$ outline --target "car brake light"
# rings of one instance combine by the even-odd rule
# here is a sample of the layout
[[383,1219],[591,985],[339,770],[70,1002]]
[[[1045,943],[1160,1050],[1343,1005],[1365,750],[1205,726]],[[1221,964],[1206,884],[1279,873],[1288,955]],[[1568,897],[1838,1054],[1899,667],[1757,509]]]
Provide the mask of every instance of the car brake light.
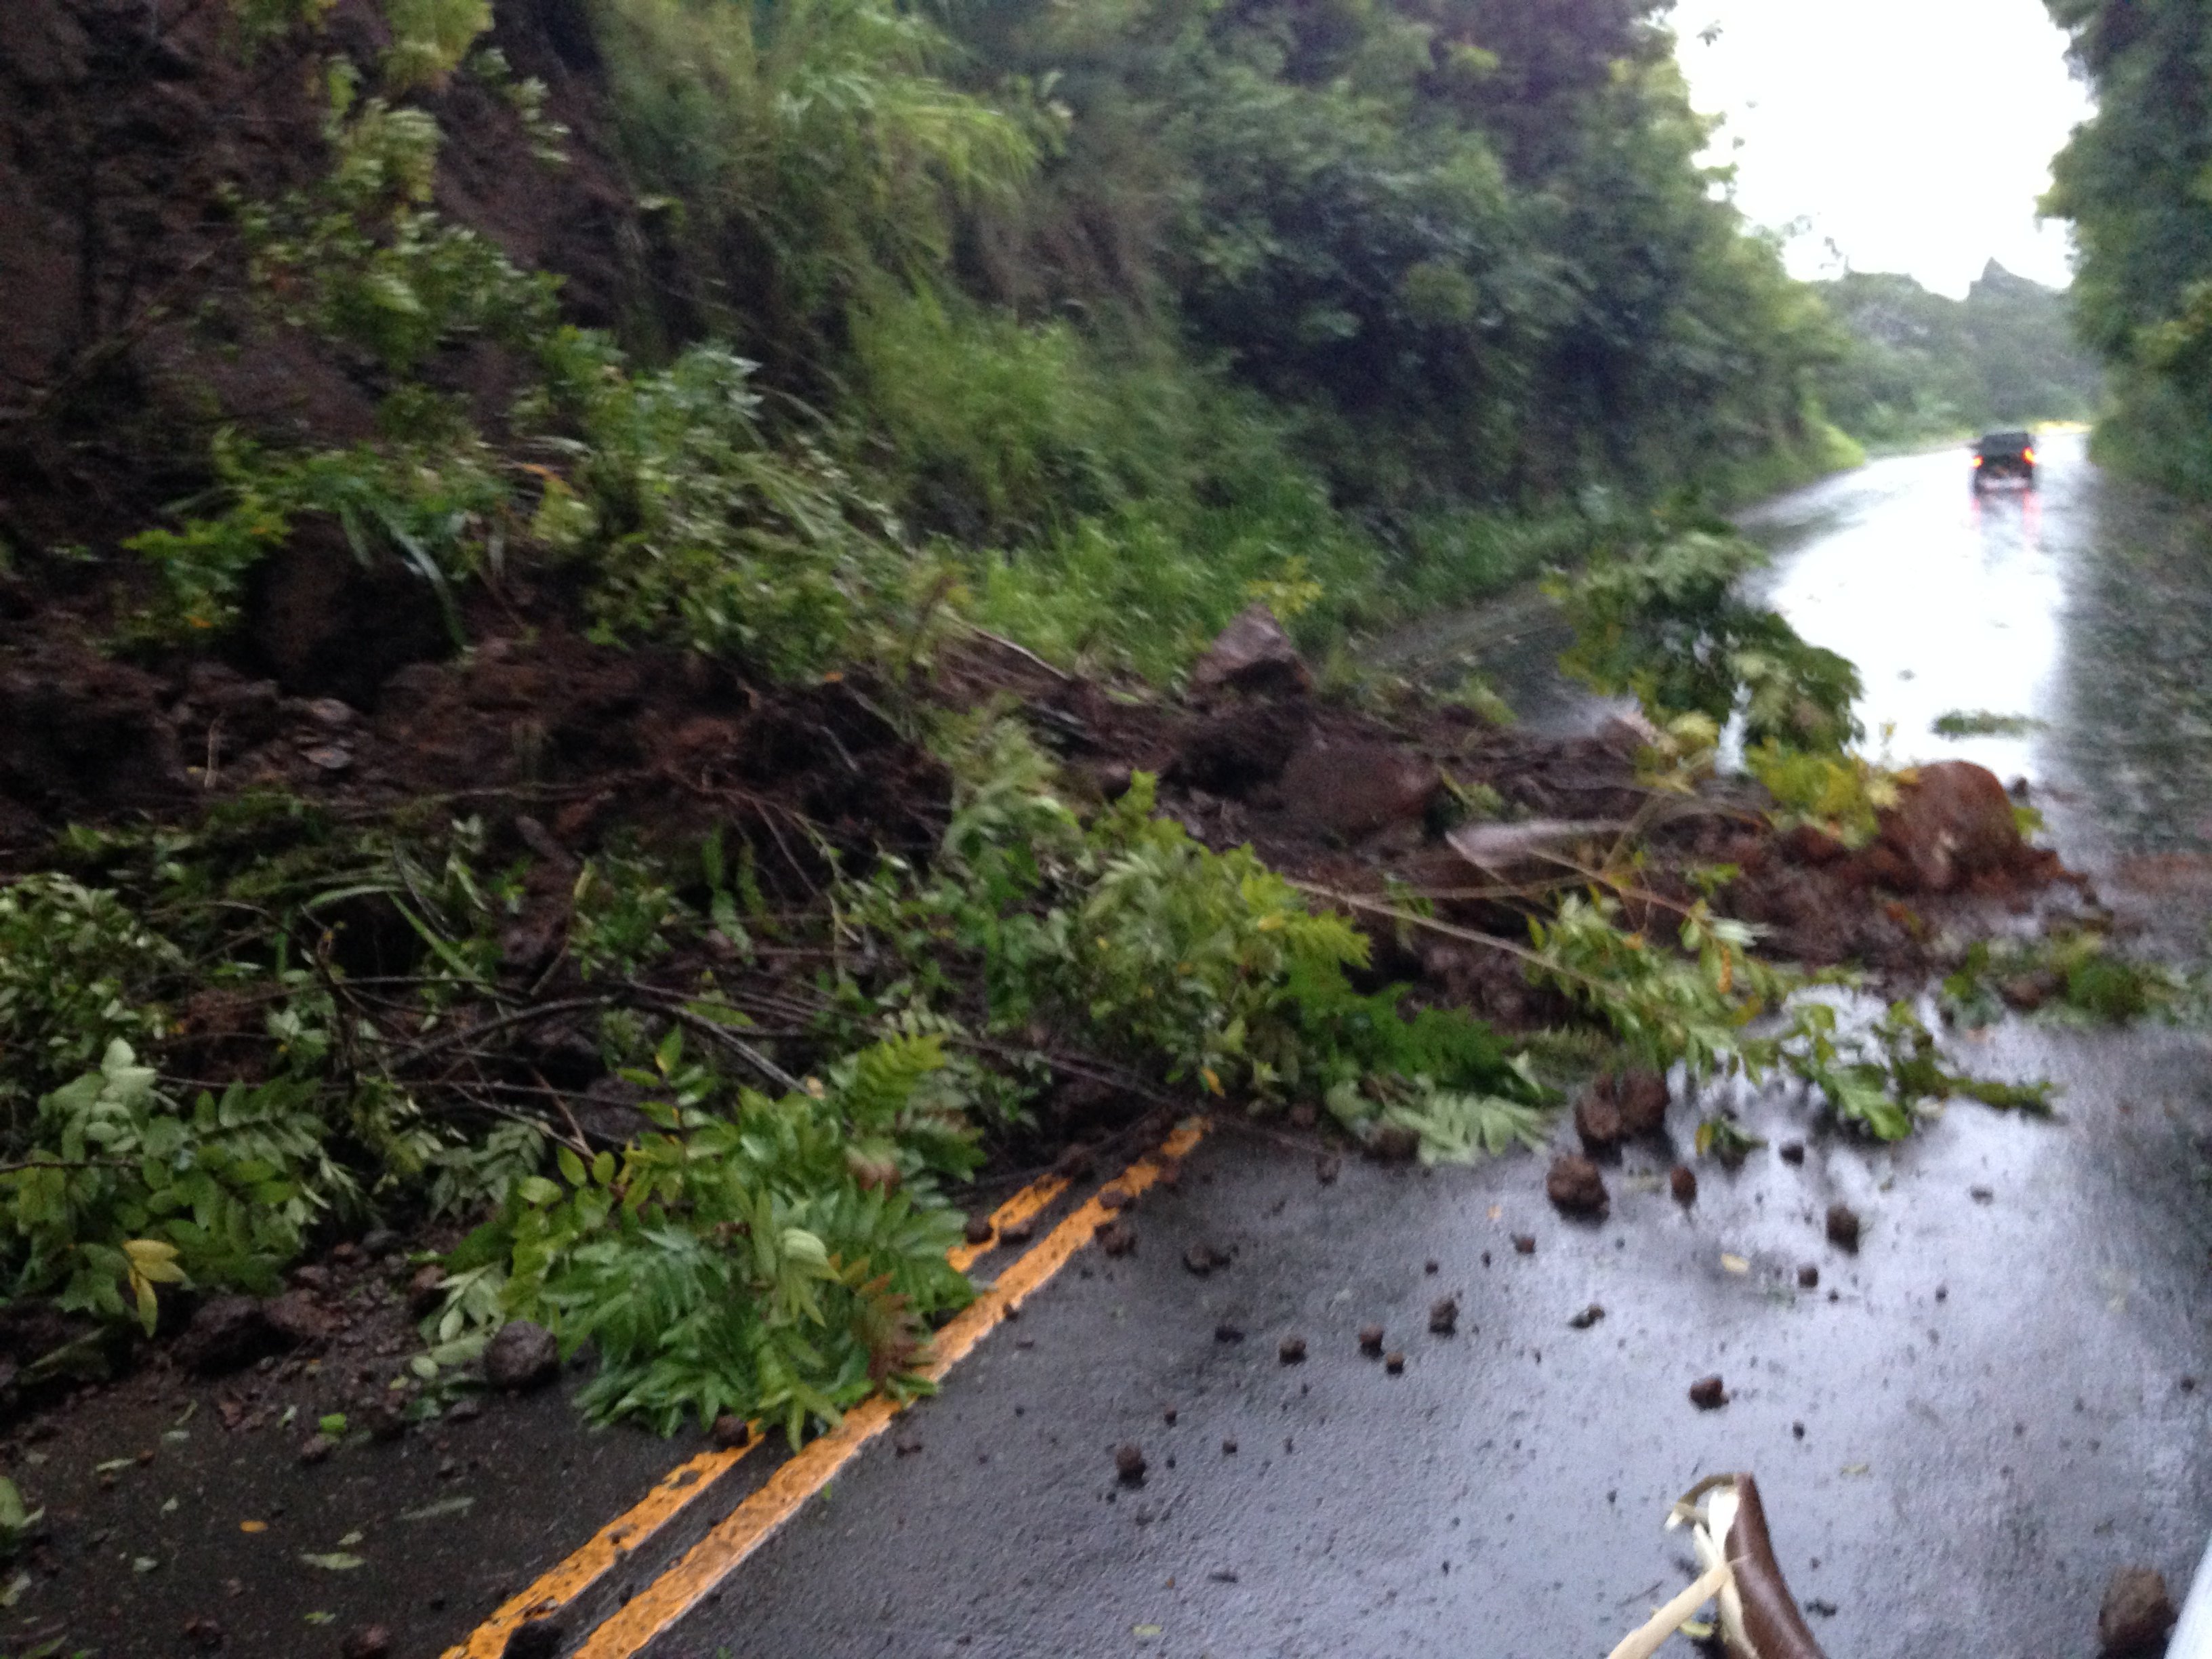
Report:
[[1978,454],[1972,457],[1972,465],[1978,468],[1984,465],[1984,458]]
[[2035,450],[2031,447],[2024,452],[2023,459],[2025,462],[2030,465],[2035,464],[2037,458]]

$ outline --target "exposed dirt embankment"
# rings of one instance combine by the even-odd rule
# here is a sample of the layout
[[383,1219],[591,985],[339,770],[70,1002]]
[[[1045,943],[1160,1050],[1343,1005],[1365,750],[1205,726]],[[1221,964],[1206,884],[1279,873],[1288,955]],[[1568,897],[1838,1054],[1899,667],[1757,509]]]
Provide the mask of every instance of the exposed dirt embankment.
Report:
[[[74,546],[103,553],[206,482],[210,434],[228,423],[270,439],[341,443],[368,434],[380,386],[374,368],[300,330],[258,326],[244,302],[246,272],[232,201],[265,199],[313,179],[326,164],[319,61],[331,46],[368,63],[387,41],[382,17],[363,0],[341,0],[329,40],[278,43],[242,57],[230,6],[217,0],[12,0],[0,9],[0,547],[15,555]],[[521,116],[491,88],[463,73],[426,100],[443,133],[436,206],[454,222],[487,234],[519,264],[558,274],[566,315],[586,326],[613,325],[643,279],[648,239],[603,144],[591,39],[578,0],[502,0],[490,38],[520,75],[546,82],[548,117],[571,128],[570,160],[553,166],[534,157]],[[488,418],[504,377],[495,351],[466,347],[436,365],[438,379],[483,398]]]

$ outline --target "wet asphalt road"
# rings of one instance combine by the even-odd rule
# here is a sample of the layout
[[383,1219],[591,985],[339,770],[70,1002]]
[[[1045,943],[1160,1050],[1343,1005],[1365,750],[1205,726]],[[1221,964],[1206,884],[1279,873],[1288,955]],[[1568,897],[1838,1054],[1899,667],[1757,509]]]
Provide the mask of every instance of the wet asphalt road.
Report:
[[[653,1652],[663,1656],[1600,1656],[1688,1576],[1687,1551],[1659,1526],[1667,1502],[1707,1471],[1749,1468],[1760,1476],[1782,1565],[1835,1656],[2087,1655],[2106,1575],[2142,1562],[2184,1583],[2211,1525],[2212,1076],[2201,1036],[2012,1027],[1970,1048],[1979,1069],[2063,1085],[2058,1121],[2008,1118],[1962,1103],[1901,1148],[1879,1150],[1814,1133],[1806,1103],[1787,1093],[1741,1102],[1747,1123],[1773,1142],[1733,1176],[1705,1163],[1699,1200],[1686,1212],[1663,1190],[1668,1148],[1636,1148],[1611,1172],[1613,1215],[1597,1226],[1562,1222],[1543,1200],[1535,1159],[1426,1173],[1353,1165],[1322,1184],[1310,1146],[1228,1128],[1194,1154],[1179,1189],[1146,1198],[1133,1257],[1082,1256],[908,1420],[905,1454],[882,1440]],[[2212,740],[2197,637],[2212,624],[2212,571],[2179,519],[2098,477],[2074,440],[2056,441],[2037,495],[1973,503],[1956,453],[1887,461],[1775,504],[1752,520],[1780,555],[1771,595],[1808,635],[1857,658],[1898,760],[1960,755],[2036,780],[2062,851],[2132,895],[2174,935],[2202,927]],[[2020,738],[1937,739],[1928,722],[1954,707],[2037,716],[2045,726]],[[1821,1218],[1841,1199],[1867,1219],[1855,1256],[1826,1243]],[[1358,1353],[1354,1333],[1372,1320],[1408,1358],[1400,1376]],[[1717,1371],[1732,1397],[1718,1412],[1692,1407],[1689,1383]],[[1144,1486],[1119,1486],[1112,1453],[1124,1441],[1146,1452]],[[1182,1265],[1194,1243],[1233,1251],[1231,1265],[1200,1279]],[[1431,1302],[1459,1298],[1458,1334],[1428,1333]],[[1679,1150],[1700,1111],[1679,1101],[1669,1122]],[[1296,1334],[1310,1357],[1285,1365],[1278,1344]]]

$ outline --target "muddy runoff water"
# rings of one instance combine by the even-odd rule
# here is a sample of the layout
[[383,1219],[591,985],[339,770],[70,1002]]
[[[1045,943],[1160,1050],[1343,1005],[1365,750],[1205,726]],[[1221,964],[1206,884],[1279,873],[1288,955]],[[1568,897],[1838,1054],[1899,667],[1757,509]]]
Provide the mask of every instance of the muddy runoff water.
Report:
[[[1225,1125],[1133,1218],[1139,1248],[1068,1272],[911,1420],[908,1455],[870,1455],[653,1651],[658,1654],[1468,1656],[1597,1658],[1693,1572],[1682,1537],[1659,1529],[1668,1500],[1711,1471],[1758,1474],[1780,1563],[1832,1656],[2088,1656],[2106,1577],[2123,1565],[2160,1568],[2179,1594],[2211,1528],[2212,1079],[2205,1037],[2191,1030],[2098,1031],[2016,1021],[1952,1045],[1978,1072],[2058,1084],[2059,1115],[2042,1121],[1955,1104],[1894,1148],[1834,1134],[1794,1091],[1739,1097],[1744,1124],[1768,1141],[1735,1171],[1700,1160],[1695,1202],[1676,1203],[1666,1182],[1709,1101],[1677,1099],[1663,1135],[1605,1167],[1613,1206],[1603,1223],[1565,1221],[1543,1201],[1540,1161],[1510,1157],[1471,1170],[1317,1169],[1311,1145]],[[2038,491],[1976,501],[1961,452],[1891,459],[1769,504],[1746,522],[1778,555],[1765,591],[1805,634],[1861,663],[1870,739],[1899,763],[1959,756],[2027,779],[2065,857],[2176,949],[2201,939],[2212,821],[2212,693],[2198,671],[2212,623],[2212,555],[2183,515],[2098,475],[2076,437],[2048,441]],[[1398,665],[1454,678],[1472,655],[1536,729],[1589,727],[1607,710],[1556,676],[1557,617],[1527,599],[1408,629],[1387,653]],[[2037,723],[2010,736],[1938,737],[1931,723],[1952,709],[2021,716]],[[1407,1356],[1396,1376],[1354,1341],[1370,1322]],[[1839,1201],[1864,1225],[1855,1250],[1831,1242],[1825,1218]],[[1136,1488],[1115,1481],[1115,1447],[1140,1446],[1150,1469]],[[1451,1296],[1459,1318],[1449,1337],[1427,1330],[1431,1302]],[[1700,1411],[1687,1391],[1717,1373],[1726,1404]]]

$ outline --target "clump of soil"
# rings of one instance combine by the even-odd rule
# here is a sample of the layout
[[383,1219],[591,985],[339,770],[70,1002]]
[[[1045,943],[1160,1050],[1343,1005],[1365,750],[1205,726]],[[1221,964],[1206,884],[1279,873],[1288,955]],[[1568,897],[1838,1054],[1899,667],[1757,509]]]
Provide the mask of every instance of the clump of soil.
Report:
[[1552,1203],[1565,1214],[1581,1217],[1594,1217],[1604,1214],[1609,1204],[1609,1195],[1597,1166],[1588,1158],[1565,1154],[1554,1161],[1547,1176],[1546,1192]]
[[1839,1201],[1830,1206],[1826,1211],[1825,1224],[1826,1236],[1830,1242],[1845,1251],[1855,1254],[1859,1248],[1863,1232],[1863,1221],[1858,1213],[1847,1205]]
[[2142,1566],[2124,1566],[2114,1571],[2105,1591],[2098,1618],[2100,1651],[2102,1659],[2122,1659],[2157,1654],[2164,1650],[2167,1636],[2179,1618],[2162,1573]]

